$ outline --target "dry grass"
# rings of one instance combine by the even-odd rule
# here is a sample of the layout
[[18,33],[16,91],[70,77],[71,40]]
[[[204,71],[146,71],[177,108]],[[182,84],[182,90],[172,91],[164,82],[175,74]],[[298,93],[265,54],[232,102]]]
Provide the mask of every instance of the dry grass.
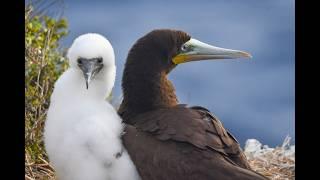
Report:
[[27,152],[25,155],[25,180],[53,180],[57,179],[55,177],[54,171],[51,165],[44,159],[40,157],[39,158],[40,163],[32,163],[32,161]]
[[[266,146],[262,146],[258,141],[254,140],[248,140],[245,149],[245,153],[247,157],[252,168],[256,171],[268,177],[273,180],[295,180],[295,167],[294,146],[289,146],[290,139],[288,136],[281,147],[271,148]],[[50,165],[48,161],[40,157],[39,158],[39,163],[32,163],[28,154],[25,154],[25,169],[26,171],[25,176],[25,180],[52,180],[56,179],[53,168]],[[253,148],[248,147],[248,141],[251,141],[251,146],[253,142],[255,147]]]
[[[252,168],[256,171],[274,180],[291,180],[295,179],[295,157],[294,146],[290,146],[290,137],[287,137],[281,147],[271,148],[264,146],[262,148],[258,141],[252,140],[250,142],[256,145],[261,147],[254,149],[246,147],[245,149],[245,153],[247,157]],[[246,146],[249,144],[247,140]]]

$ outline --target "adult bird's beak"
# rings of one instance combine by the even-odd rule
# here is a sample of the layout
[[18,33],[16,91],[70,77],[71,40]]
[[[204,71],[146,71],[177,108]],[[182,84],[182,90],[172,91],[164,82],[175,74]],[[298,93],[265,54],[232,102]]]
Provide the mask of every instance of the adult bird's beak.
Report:
[[86,86],[87,90],[91,81],[100,70],[102,69],[103,65],[102,63],[99,63],[98,59],[82,59],[81,64],[78,64],[83,73],[86,82]]
[[181,48],[181,52],[172,59],[173,63],[175,64],[179,64],[192,61],[206,60],[213,59],[225,59],[246,58],[251,58],[252,56],[248,53],[243,51],[228,49],[217,47],[207,44],[195,39],[191,38],[191,39],[184,44],[183,44]]

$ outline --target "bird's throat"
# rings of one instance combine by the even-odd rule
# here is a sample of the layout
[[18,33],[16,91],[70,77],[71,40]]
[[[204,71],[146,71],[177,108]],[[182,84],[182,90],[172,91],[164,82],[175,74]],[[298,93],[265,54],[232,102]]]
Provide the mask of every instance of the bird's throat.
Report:
[[122,83],[123,89],[124,97],[121,105],[119,111],[119,113],[127,124],[132,124],[136,123],[129,120],[137,115],[153,110],[161,108],[171,107],[177,105],[178,101],[175,92],[175,90],[171,82],[167,79],[167,75],[165,72],[157,74],[149,73],[151,74],[145,73],[136,73],[129,76],[125,76]]

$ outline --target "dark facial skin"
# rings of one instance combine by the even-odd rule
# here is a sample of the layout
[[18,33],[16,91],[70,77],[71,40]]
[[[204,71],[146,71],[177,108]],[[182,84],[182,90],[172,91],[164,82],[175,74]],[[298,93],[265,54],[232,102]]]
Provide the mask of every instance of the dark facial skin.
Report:
[[100,71],[103,67],[103,59],[100,57],[88,59],[84,58],[82,58],[81,57],[77,59],[77,62],[79,67],[82,71],[85,79],[86,81],[86,87],[88,90],[89,84],[89,83]]

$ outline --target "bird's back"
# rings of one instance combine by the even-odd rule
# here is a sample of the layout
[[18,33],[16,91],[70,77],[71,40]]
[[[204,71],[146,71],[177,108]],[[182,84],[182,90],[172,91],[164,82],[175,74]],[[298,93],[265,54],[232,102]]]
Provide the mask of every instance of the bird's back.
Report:
[[173,108],[160,109],[142,114],[136,117],[133,121],[136,122],[133,126],[129,125],[125,128],[126,133],[123,138],[125,146],[137,167],[142,179],[157,180],[164,179],[169,180],[177,179],[194,180],[199,179],[203,180],[208,179],[226,179],[266,179],[262,175],[258,174],[251,170],[245,157],[237,141],[230,133],[225,130],[220,121],[204,108],[198,107],[188,108],[181,105]]

